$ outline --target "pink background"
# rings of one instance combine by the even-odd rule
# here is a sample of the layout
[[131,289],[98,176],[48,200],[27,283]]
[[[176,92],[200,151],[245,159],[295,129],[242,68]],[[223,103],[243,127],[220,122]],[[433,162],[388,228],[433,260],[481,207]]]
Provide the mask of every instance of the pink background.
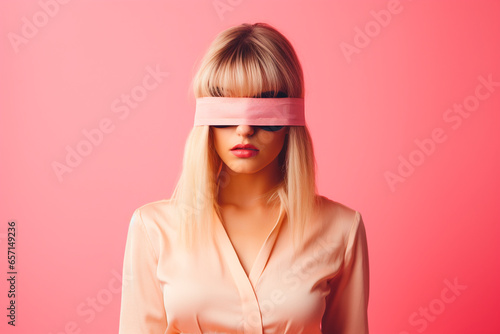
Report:
[[[1,91],[0,108],[1,197],[0,236],[2,278],[0,287],[1,333],[117,333],[119,316],[121,268],[128,225],[134,209],[148,202],[170,197],[180,172],[184,143],[193,122],[194,98],[189,88],[197,63],[216,34],[233,25],[263,21],[272,24],[291,40],[303,65],[306,81],[306,118],[314,140],[320,193],[363,213],[369,240],[371,273],[370,328],[373,334],[454,333],[499,333],[500,286],[499,169],[500,85],[486,87],[478,77],[500,83],[500,1],[485,1],[336,1],[220,0],[228,9],[219,15],[212,1],[68,1],[55,7],[55,0],[10,1],[0,2]],[[6,235],[8,219],[17,220],[17,327],[7,326]],[[78,149],[88,155],[74,161],[72,171],[56,176],[54,162],[64,164],[68,150]],[[386,180],[387,171],[396,175],[403,158],[415,167],[392,186]],[[150,90],[141,88],[149,68],[170,74],[148,81]],[[471,113],[466,117],[449,110],[464,102]],[[133,93],[137,101],[133,108],[120,101],[122,95]],[[85,130],[95,133],[94,144],[86,146]],[[357,53],[343,54],[341,46],[357,47]],[[106,132],[99,138],[95,129],[104,123]],[[392,9],[390,21],[379,11]],[[460,285],[456,290],[447,290],[447,283]],[[369,36],[359,34],[367,28]],[[427,143],[421,149],[416,142]]]

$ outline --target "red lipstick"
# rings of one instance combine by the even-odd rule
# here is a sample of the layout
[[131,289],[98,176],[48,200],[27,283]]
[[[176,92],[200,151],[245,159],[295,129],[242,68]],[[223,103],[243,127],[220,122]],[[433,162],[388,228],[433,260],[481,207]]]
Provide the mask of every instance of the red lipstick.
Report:
[[250,144],[236,144],[231,150],[231,152],[235,155],[240,158],[249,158],[257,155],[259,151],[256,147]]
[[240,149],[245,149],[254,150],[258,151],[258,149],[254,146],[250,144],[238,144],[234,146],[231,150]]

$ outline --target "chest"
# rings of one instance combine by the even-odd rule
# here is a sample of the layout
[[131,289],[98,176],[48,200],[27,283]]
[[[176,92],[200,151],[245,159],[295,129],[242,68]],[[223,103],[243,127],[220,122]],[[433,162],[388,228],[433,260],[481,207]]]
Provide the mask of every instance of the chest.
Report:
[[225,209],[221,211],[223,225],[226,233],[243,268],[248,276],[261,249],[277,222],[279,217],[279,210],[270,209],[266,210],[241,211],[233,209]]
[[[227,220],[218,222],[212,247],[206,248],[198,247],[180,257],[180,253],[176,252],[166,256],[160,256],[157,274],[161,283],[165,309],[172,331],[166,331],[173,333],[298,333],[321,334],[319,326],[325,309],[324,297],[330,292],[326,281],[337,269],[328,261],[336,251],[321,243],[305,242],[297,259],[291,256],[292,248],[290,242],[291,231],[286,217],[280,217],[282,223],[275,229],[280,212],[251,216],[227,211],[221,216]],[[314,239],[317,240],[321,232],[316,231]]]

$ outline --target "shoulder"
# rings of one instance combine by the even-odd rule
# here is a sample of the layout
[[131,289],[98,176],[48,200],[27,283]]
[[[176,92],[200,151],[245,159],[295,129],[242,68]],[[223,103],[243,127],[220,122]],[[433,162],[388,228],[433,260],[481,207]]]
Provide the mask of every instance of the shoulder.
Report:
[[349,219],[354,218],[356,214],[360,214],[357,210],[337,201],[335,201],[325,196],[318,195],[319,201],[318,199],[320,210],[324,215],[330,215],[338,219]]
[[141,226],[140,228],[145,230],[148,237],[153,244],[153,247],[158,250],[160,246],[166,239],[170,239],[172,235],[176,233],[178,223],[172,201],[169,199],[165,199],[144,204],[135,209],[132,215],[131,222],[131,226]]
[[173,202],[169,199],[164,199],[162,200],[154,201],[142,205],[135,209],[134,214],[138,214],[144,219],[149,221],[154,220],[169,220],[173,215]]
[[134,218],[142,220],[147,229],[156,228],[154,227],[171,228],[169,229],[175,228],[175,226],[178,221],[176,218],[176,214],[177,210],[175,210],[174,205],[171,199],[164,199],[160,200],[151,202],[142,205],[136,208],[133,213]]
[[323,229],[325,232],[330,231],[336,235],[341,235],[346,243],[351,234],[356,233],[358,228],[362,223],[361,213],[353,208],[324,196],[318,194],[318,202],[319,208],[318,212],[320,221]]

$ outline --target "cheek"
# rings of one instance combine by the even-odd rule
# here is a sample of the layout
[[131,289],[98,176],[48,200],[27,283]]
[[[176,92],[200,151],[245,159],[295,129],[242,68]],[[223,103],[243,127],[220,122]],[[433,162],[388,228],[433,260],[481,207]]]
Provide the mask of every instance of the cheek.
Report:
[[265,148],[268,153],[274,155],[278,154],[281,150],[284,144],[284,136],[282,135],[263,131],[259,134],[257,142],[258,143],[260,147]]
[[213,143],[214,147],[218,153],[223,149],[224,145],[224,136],[220,133],[216,131],[214,131],[213,134]]
[[267,131],[259,131],[257,138],[259,144],[264,145],[272,145],[273,143],[276,139],[276,135],[271,132]]

